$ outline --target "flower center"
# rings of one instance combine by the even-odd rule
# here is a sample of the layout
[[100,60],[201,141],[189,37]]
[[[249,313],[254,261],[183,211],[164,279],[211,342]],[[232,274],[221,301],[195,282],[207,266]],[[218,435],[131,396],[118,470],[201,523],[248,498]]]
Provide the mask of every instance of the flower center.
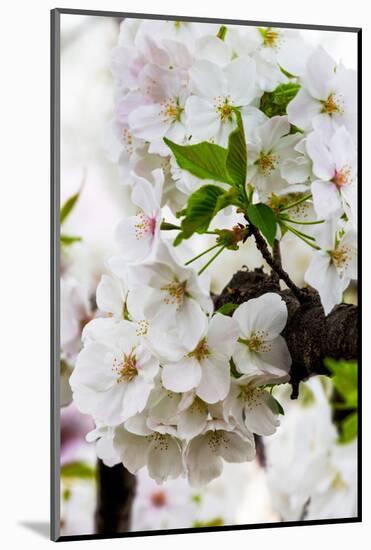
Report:
[[166,434],[161,434],[157,432],[156,432],[146,438],[150,441],[153,442],[153,446],[154,450],[167,451],[169,446],[169,436]]
[[353,181],[352,176],[352,172],[350,167],[346,165],[339,171],[335,170],[334,177],[333,175],[332,182],[339,188],[340,188],[346,185],[350,185]]
[[336,490],[341,490],[347,488],[347,484],[346,483],[339,472],[337,472],[331,483],[331,487]]
[[261,395],[263,390],[259,388],[252,387],[252,386],[247,385],[245,386],[240,386],[240,392],[238,398],[242,400],[245,404],[245,407],[250,410],[254,408],[260,401]]
[[217,431],[210,431],[208,436],[207,443],[210,449],[213,453],[218,454],[218,452],[221,446],[225,448],[229,448],[229,442],[223,431],[219,430]]
[[259,170],[264,176],[268,176],[269,175],[274,171],[277,166],[279,159],[278,155],[277,155],[273,153],[267,153],[261,152],[260,156],[256,162],[259,168]]
[[160,508],[166,505],[167,501],[167,499],[165,491],[161,489],[155,491],[151,494],[150,499],[152,505],[157,508]]
[[123,128],[121,134],[121,140],[125,148],[126,152],[130,155],[133,153],[134,149],[133,144],[132,135],[128,129],[127,128]]
[[247,346],[251,352],[265,352],[270,351],[271,347],[265,340],[267,333],[264,331],[258,331],[251,332],[251,336],[245,339],[239,338],[238,341],[243,344]]
[[277,48],[279,44],[280,34],[280,33],[270,28],[267,28],[264,34],[263,45],[269,47],[273,48]]
[[156,227],[156,218],[147,216],[141,211],[137,216],[140,220],[134,225],[135,231],[135,235],[137,240],[141,240],[149,235],[154,235]]
[[139,322],[138,320],[136,332],[137,336],[146,336],[148,332],[149,326],[149,325],[148,321],[144,320],[140,320]]
[[219,96],[215,98],[214,99],[214,103],[215,109],[221,121],[221,122],[232,121],[233,107],[230,102],[230,97],[228,96],[224,98],[220,96]]
[[179,98],[170,97],[160,103],[161,107],[159,114],[163,122],[173,122],[181,120],[181,116],[184,110],[180,105]]
[[174,281],[163,287],[161,287],[162,292],[163,291],[167,293],[163,301],[167,304],[176,305],[178,310],[183,304],[186,293],[186,281],[182,282]]
[[346,267],[349,262],[350,258],[350,249],[344,246],[340,246],[329,252],[331,259],[334,264],[338,269],[342,269]]
[[322,112],[326,113],[330,115],[335,114],[339,114],[343,113],[344,109],[344,103],[342,99],[338,94],[332,93],[331,93],[326,100],[321,102],[323,106],[322,111]]
[[201,361],[210,355],[210,352],[208,347],[206,338],[203,338],[198,344],[197,346],[192,352],[188,353],[188,357],[193,357],[198,360],[196,361]]
[[129,382],[133,380],[137,376],[138,372],[137,365],[137,360],[133,349],[129,354],[124,354],[123,361],[118,361],[115,357],[113,363],[113,370],[117,375],[117,383],[125,382]]

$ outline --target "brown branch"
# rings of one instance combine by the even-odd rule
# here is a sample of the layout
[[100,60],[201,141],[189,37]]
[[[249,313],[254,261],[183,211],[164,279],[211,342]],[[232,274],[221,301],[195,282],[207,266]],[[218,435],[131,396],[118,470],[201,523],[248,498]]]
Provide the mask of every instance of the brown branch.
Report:
[[101,460],[98,460],[97,501],[95,516],[96,534],[109,536],[114,534],[127,532],[130,528],[132,504],[135,496],[136,481],[136,477],[127,471],[122,464],[111,467],[105,466]]
[[285,282],[287,286],[293,293],[301,303],[308,301],[308,293],[304,290],[297,287],[288,274],[282,267],[280,255],[278,257],[277,250],[274,258],[269,250],[265,240],[259,231],[254,225],[250,224],[249,228],[251,233],[255,239],[257,247],[265,260],[277,277],[273,276],[273,278],[278,278]]
[[236,273],[228,284],[220,294],[214,298],[216,310],[227,302],[239,304],[268,292],[277,292],[286,303],[288,311],[288,320],[283,335],[286,340],[292,359],[292,365],[290,373],[290,382],[293,388],[292,398],[297,397],[300,382],[315,374],[329,374],[324,364],[324,359],[328,357],[347,360],[357,358],[358,349],[357,344],[357,307],[353,305],[343,304],[336,306],[326,318],[317,291],[305,289],[306,297],[305,303],[301,303],[293,289],[281,291],[277,280],[259,268],[252,271],[244,269]]

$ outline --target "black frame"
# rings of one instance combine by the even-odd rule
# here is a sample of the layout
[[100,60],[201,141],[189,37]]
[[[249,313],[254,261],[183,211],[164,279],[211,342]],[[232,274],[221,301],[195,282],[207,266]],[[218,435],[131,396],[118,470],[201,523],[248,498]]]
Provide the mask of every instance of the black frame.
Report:
[[59,275],[60,253],[60,16],[64,14],[94,16],[116,18],[127,18],[161,20],[171,20],[238,25],[271,27],[357,33],[357,125],[358,148],[357,152],[358,174],[358,239],[359,249],[362,250],[362,77],[362,28],[318,25],[312,24],[279,23],[266,21],[253,21],[217,18],[206,18],[187,16],[166,15],[60,8],[51,9],[51,96],[50,100],[51,120],[51,284],[51,450],[51,496],[50,509],[51,517],[50,532],[51,540],[58,542],[65,541],[103,539],[191,533],[289,527],[293,526],[326,525],[362,522],[362,333],[362,263],[361,254],[358,255],[358,270],[359,274],[358,289],[359,306],[358,311],[359,335],[359,349],[358,362],[359,366],[358,389],[359,403],[357,457],[358,461],[357,478],[357,517],[345,518],[293,521],[277,523],[264,523],[210,527],[137,531],[106,535],[91,534],[67,536],[60,536],[59,530],[60,510],[60,401],[59,397],[60,379],[59,361],[60,345],[60,292]]

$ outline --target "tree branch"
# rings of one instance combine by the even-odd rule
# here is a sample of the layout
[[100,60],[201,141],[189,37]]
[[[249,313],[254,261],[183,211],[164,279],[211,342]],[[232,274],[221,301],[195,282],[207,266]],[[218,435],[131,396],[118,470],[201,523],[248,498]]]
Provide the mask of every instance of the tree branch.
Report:
[[127,471],[122,464],[111,467],[105,466],[101,460],[98,460],[97,468],[98,472],[97,495],[97,503],[95,517],[96,533],[108,536],[114,534],[127,532],[130,528],[132,505],[135,495],[136,481],[136,477]]
[[[254,225],[250,224],[249,228],[251,233],[255,239],[257,247],[265,260],[272,270],[277,276],[280,279],[285,282],[288,287],[302,304],[308,300],[308,293],[304,290],[296,286],[287,273],[282,267],[280,253],[278,256],[279,248],[279,242],[278,245],[278,250],[276,245],[275,257],[273,257],[269,250],[265,240],[259,231]],[[274,274],[272,278],[275,278]]]

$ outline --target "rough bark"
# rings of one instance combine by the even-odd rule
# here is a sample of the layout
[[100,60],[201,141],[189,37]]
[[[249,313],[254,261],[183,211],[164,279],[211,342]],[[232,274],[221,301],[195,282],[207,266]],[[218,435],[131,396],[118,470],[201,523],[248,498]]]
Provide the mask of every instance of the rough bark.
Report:
[[239,304],[268,292],[277,292],[286,303],[288,311],[288,320],[283,335],[286,340],[292,359],[292,365],[289,378],[293,388],[292,398],[297,397],[299,383],[315,374],[326,374],[327,370],[323,362],[326,357],[349,360],[357,358],[357,307],[353,305],[343,304],[336,306],[326,318],[317,292],[311,289],[300,289],[300,294],[294,289],[281,290],[277,277],[266,274],[261,268],[250,271],[246,268],[237,272],[219,295],[214,297],[214,301],[216,309],[229,302]]
[[135,495],[136,483],[136,477],[127,471],[121,464],[111,467],[105,466],[101,460],[98,460],[97,469],[98,469],[97,490],[97,503],[95,517],[96,534],[109,536],[114,534],[127,532],[130,528],[132,504]]

